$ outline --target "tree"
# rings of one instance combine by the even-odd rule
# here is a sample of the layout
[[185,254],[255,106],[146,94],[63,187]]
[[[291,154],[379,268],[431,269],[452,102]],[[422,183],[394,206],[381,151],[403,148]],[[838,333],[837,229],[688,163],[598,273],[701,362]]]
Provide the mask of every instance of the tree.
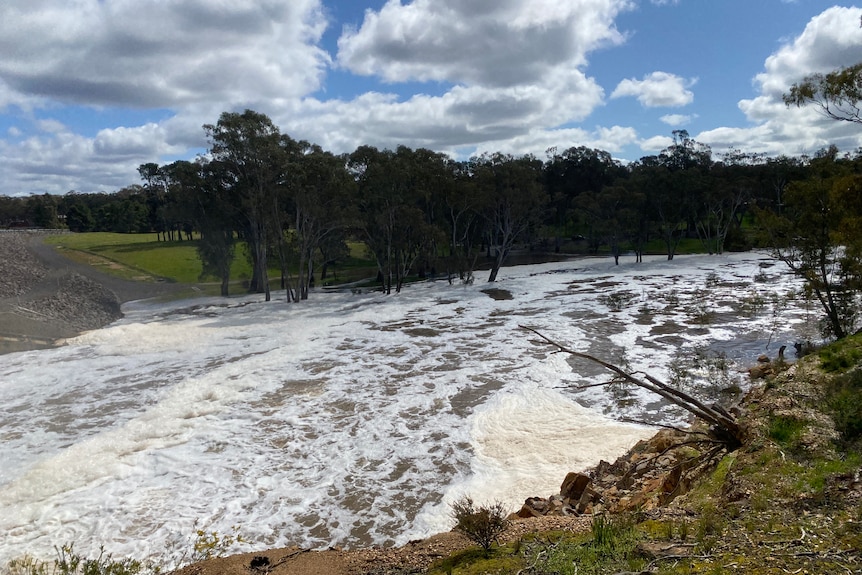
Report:
[[448,184],[443,186],[444,216],[449,245],[449,258],[447,258],[447,273],[450,284],[456,269],[461,282],[469,284],[473,282],[473,273],[478,255],[473,248],[478,242],[481,220],[481,197],[476,184],[471,175],[468,163],[463,162],[452,166],[453,171]]
[[385,293],[390,294],[393,288],[399,293],[409,271],[423,253],[432,248],[438,240],[437,229],[426,218],[420,207],[422,195],[422,183],[420,177],[421,155],[401,145],[395,152],[388,150],[381,151],[371,146],[361,146],[349,157],[348,168],[356,180],[357,224],[362,233],[368,248],[375,258]]
[[483,214],[486,221],[489,243],[494,249],[494,256],[488,282],[496,281],[498,273],[516,241],[524,237],[529,230],[541,220],[542,211],[547,203],[547,195],[541,183],[541,162],[530,156],[517,158],[501,154],[490,156],[484,155],[473,160],[474,166],[474,176],[484,198]]
[[[307,299],[313,276],[314,253],[324,245],[332,251],[336,246],[327,240],[337,235],[347,226],[353,182],[346,169],[344,158],[334,155],[306,142],[297,142],[289,160],[291,177],[289,186],[290,190],[289,196],[293,204],[293,230],[299,263],[299,269],[292,297],[294,301]],[[343,237],[338,240],[343,244]]]
[[825,315],[822,327],[824,334],[840,339],[852,333],[858,318],[858,294],[862,285],[862,238],[859,224],[862,219],[862,208],[859,197],[862,192],[862,177],[855,174],[837,172],[832,157],[821,157],[814,160],[809,179],[792,183],[786,188],[784,208],[781,213],[760,209],[757,214],[775,257],[785,263],[793,273],[804,279],[806,291],[818,301]]
[[269,240],[273,233],[281,233],[278,223],[278,213],[273,211],[284,162],[279,130],[266,115],[250,110],[240,113],[223,112],[215,125],[204,125],[210,144],[210,155],[222,164],[228,172],[226,184],[243,220],[243,231],[248,244],[253,267],[252,281],[249,290],[265,293],[266,302],[271,300],[268,272],[268,252]]
[[835,120],[862,123],[860,103],[862,99],[862,62],[854,65],[837,69],[827,74],[817,73],[807,76],[800,82],[792,85],[789,92],[783,95],[783,99],[786,105],[800,107],[812,104],[824,115]]
[[194,163],[182,161],[170,165],[164,170],[170,173],[174,184],[182,190],[177,202],[181,211],[189,215],[201,236],[197,244],[197,251],[202,263],[201,279],[207,276],[216,276],[220,281],[220,292],[222,297],[228,297],[232,263],[235,256],[235,230],[237,214],[230,197],[230,173],[220,161],[201,161]]

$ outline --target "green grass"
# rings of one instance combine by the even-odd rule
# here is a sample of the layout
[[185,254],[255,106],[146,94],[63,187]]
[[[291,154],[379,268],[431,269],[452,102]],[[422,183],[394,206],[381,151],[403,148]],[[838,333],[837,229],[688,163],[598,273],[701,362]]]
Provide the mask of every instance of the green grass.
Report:
[[824,371],[831,373],[843,372],[857,365],[862,357],[862,336],[849,336],[833,343],[823,348],[819,351],[819,355],[821,362],[821,366]]
[[[97,267],[108,273],[129,279],[150,279],[163,278],[173,281],[185,283],[195,283],[200,281],[202,265],[196,251],[196,241],[158,242],[155,233],[145,234],[126,234],[95,232],[96,233],[68,234],[46,238],[46,242],[66,250],[69,257]],[[238,257],[234,263],[235,271],[232,275],[236,280],[248,276],[248,264]]]
[[[210,277],[201,279],[202,264],[196,250],[197,240],[187,241],[158,241],[155,233],[129,234],[94,232],[93,233],[67,234],[47,237],[45,242],[63,249],[68,257],[93,266],[115,276],[138,281],[155,281],[160,279],[184,283],[217,282],[218,278]],[[365,245],[360,242],[349,242],[350,255],[335,265],[329,265],[327,283],[342,283],[364,279],[376,276],[376,265],[367,257]],[[247,258],[244,245],[240,243],[237,247],[231,271],[231,281],[236,282],[247,281],[251,276],[251,266]],[[276,258],[271,258],[269,274],[276,286],[281,274]],[[295,261],[290,273],[297,274]],[[316,272],[319,276],[319,267]]]

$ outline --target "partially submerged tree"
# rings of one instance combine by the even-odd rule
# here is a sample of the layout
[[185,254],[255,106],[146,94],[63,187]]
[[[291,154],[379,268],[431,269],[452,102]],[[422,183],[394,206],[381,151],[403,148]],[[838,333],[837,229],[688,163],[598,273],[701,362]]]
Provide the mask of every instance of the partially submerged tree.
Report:
[[658,395],[704,421],[709,425],[709,435],[711,440],[719,442],[731,450],[735,449],[743,444],[743,431],[735,417],[718,405],[707,405],[693,396],[663,382],[648,374],[637,375],[589,354],[575,351],[568,347],[549,338],[532,327],[520,326],[524,329],[533,333],[539,337],[546,343],[556,348],[560,352],[593,362],[612,372],[615,376],[623,381],[640,387]]
[[862,281],[862,237],[858,235],[860,217],[858,197],[862,191],[862,180],[853,174],[840,177],[816,178],[790,184],[785,194],[785,206],[781,214],[765,210],[757,210],[759,220],[775,257],[785,263],[792,272],[803,279],[806,291],[818,301],[825,315],[822,332],[826,335],[840,339],[852,333],[856,325],[859,310],[857,300]]
[[501,154],[490,156],[482,156],[474,160],[474,178],[484,198],[484,207],[483,214],[486,221],[489,245],[493,247],[493,258],[488,282],[494,282],[503,264],[508,257],[516,241],[523,238],[533,226],[539,222],[547,201],[547,195],[541,184],[541,162],[529,156],[517,158]]
[[264,292],[267,301],[271,300],[268,272],[268,248],[270,239],[280,232],[277,205],[277,193],[284,164],[284,152],[278,127],[266,115],[250,110],[240,113],[222,112],[217,124],[204,126],[210,145],[210,153],[214,160],[221,162],[228,174],[228,182],[233,205],[237,207],[242,219],[242,230],[248,244],[253,266],[251,291]]

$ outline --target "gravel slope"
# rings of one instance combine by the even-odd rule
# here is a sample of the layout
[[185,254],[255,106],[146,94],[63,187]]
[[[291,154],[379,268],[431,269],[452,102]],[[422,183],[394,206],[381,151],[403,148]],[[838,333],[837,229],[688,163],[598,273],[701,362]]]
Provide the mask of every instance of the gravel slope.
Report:
[[45,236],[56,232],[34,231],[0,231],[0,354],[55,346],[58,340],[74,336],[84,331],[100,328],[122,317],[121,304],[129,301],[154,297],[181,291],[188,288],[180,284],[132,282],[106,275],[86,265],[69,260],[52,247],[44,243]]

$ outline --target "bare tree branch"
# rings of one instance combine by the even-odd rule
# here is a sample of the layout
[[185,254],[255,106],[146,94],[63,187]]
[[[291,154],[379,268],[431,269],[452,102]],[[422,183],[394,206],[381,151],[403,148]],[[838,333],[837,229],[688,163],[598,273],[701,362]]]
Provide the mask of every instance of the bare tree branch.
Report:
[[652,392],[662,397],[708,423],[715,438],[734,447],[742,444],[742,434],[739,426],[735,418],[722,408],[715,406],[707,406],[697,399],[647,374],[641,379],[617,366],[591,355],[575,351],[549,338],[533,328],[521,325],[519,327],[536,335],[546,343],[554,346],[557,350],[579,358],[585,359],[602,366],[615,374],[620,378],[637,386]]

